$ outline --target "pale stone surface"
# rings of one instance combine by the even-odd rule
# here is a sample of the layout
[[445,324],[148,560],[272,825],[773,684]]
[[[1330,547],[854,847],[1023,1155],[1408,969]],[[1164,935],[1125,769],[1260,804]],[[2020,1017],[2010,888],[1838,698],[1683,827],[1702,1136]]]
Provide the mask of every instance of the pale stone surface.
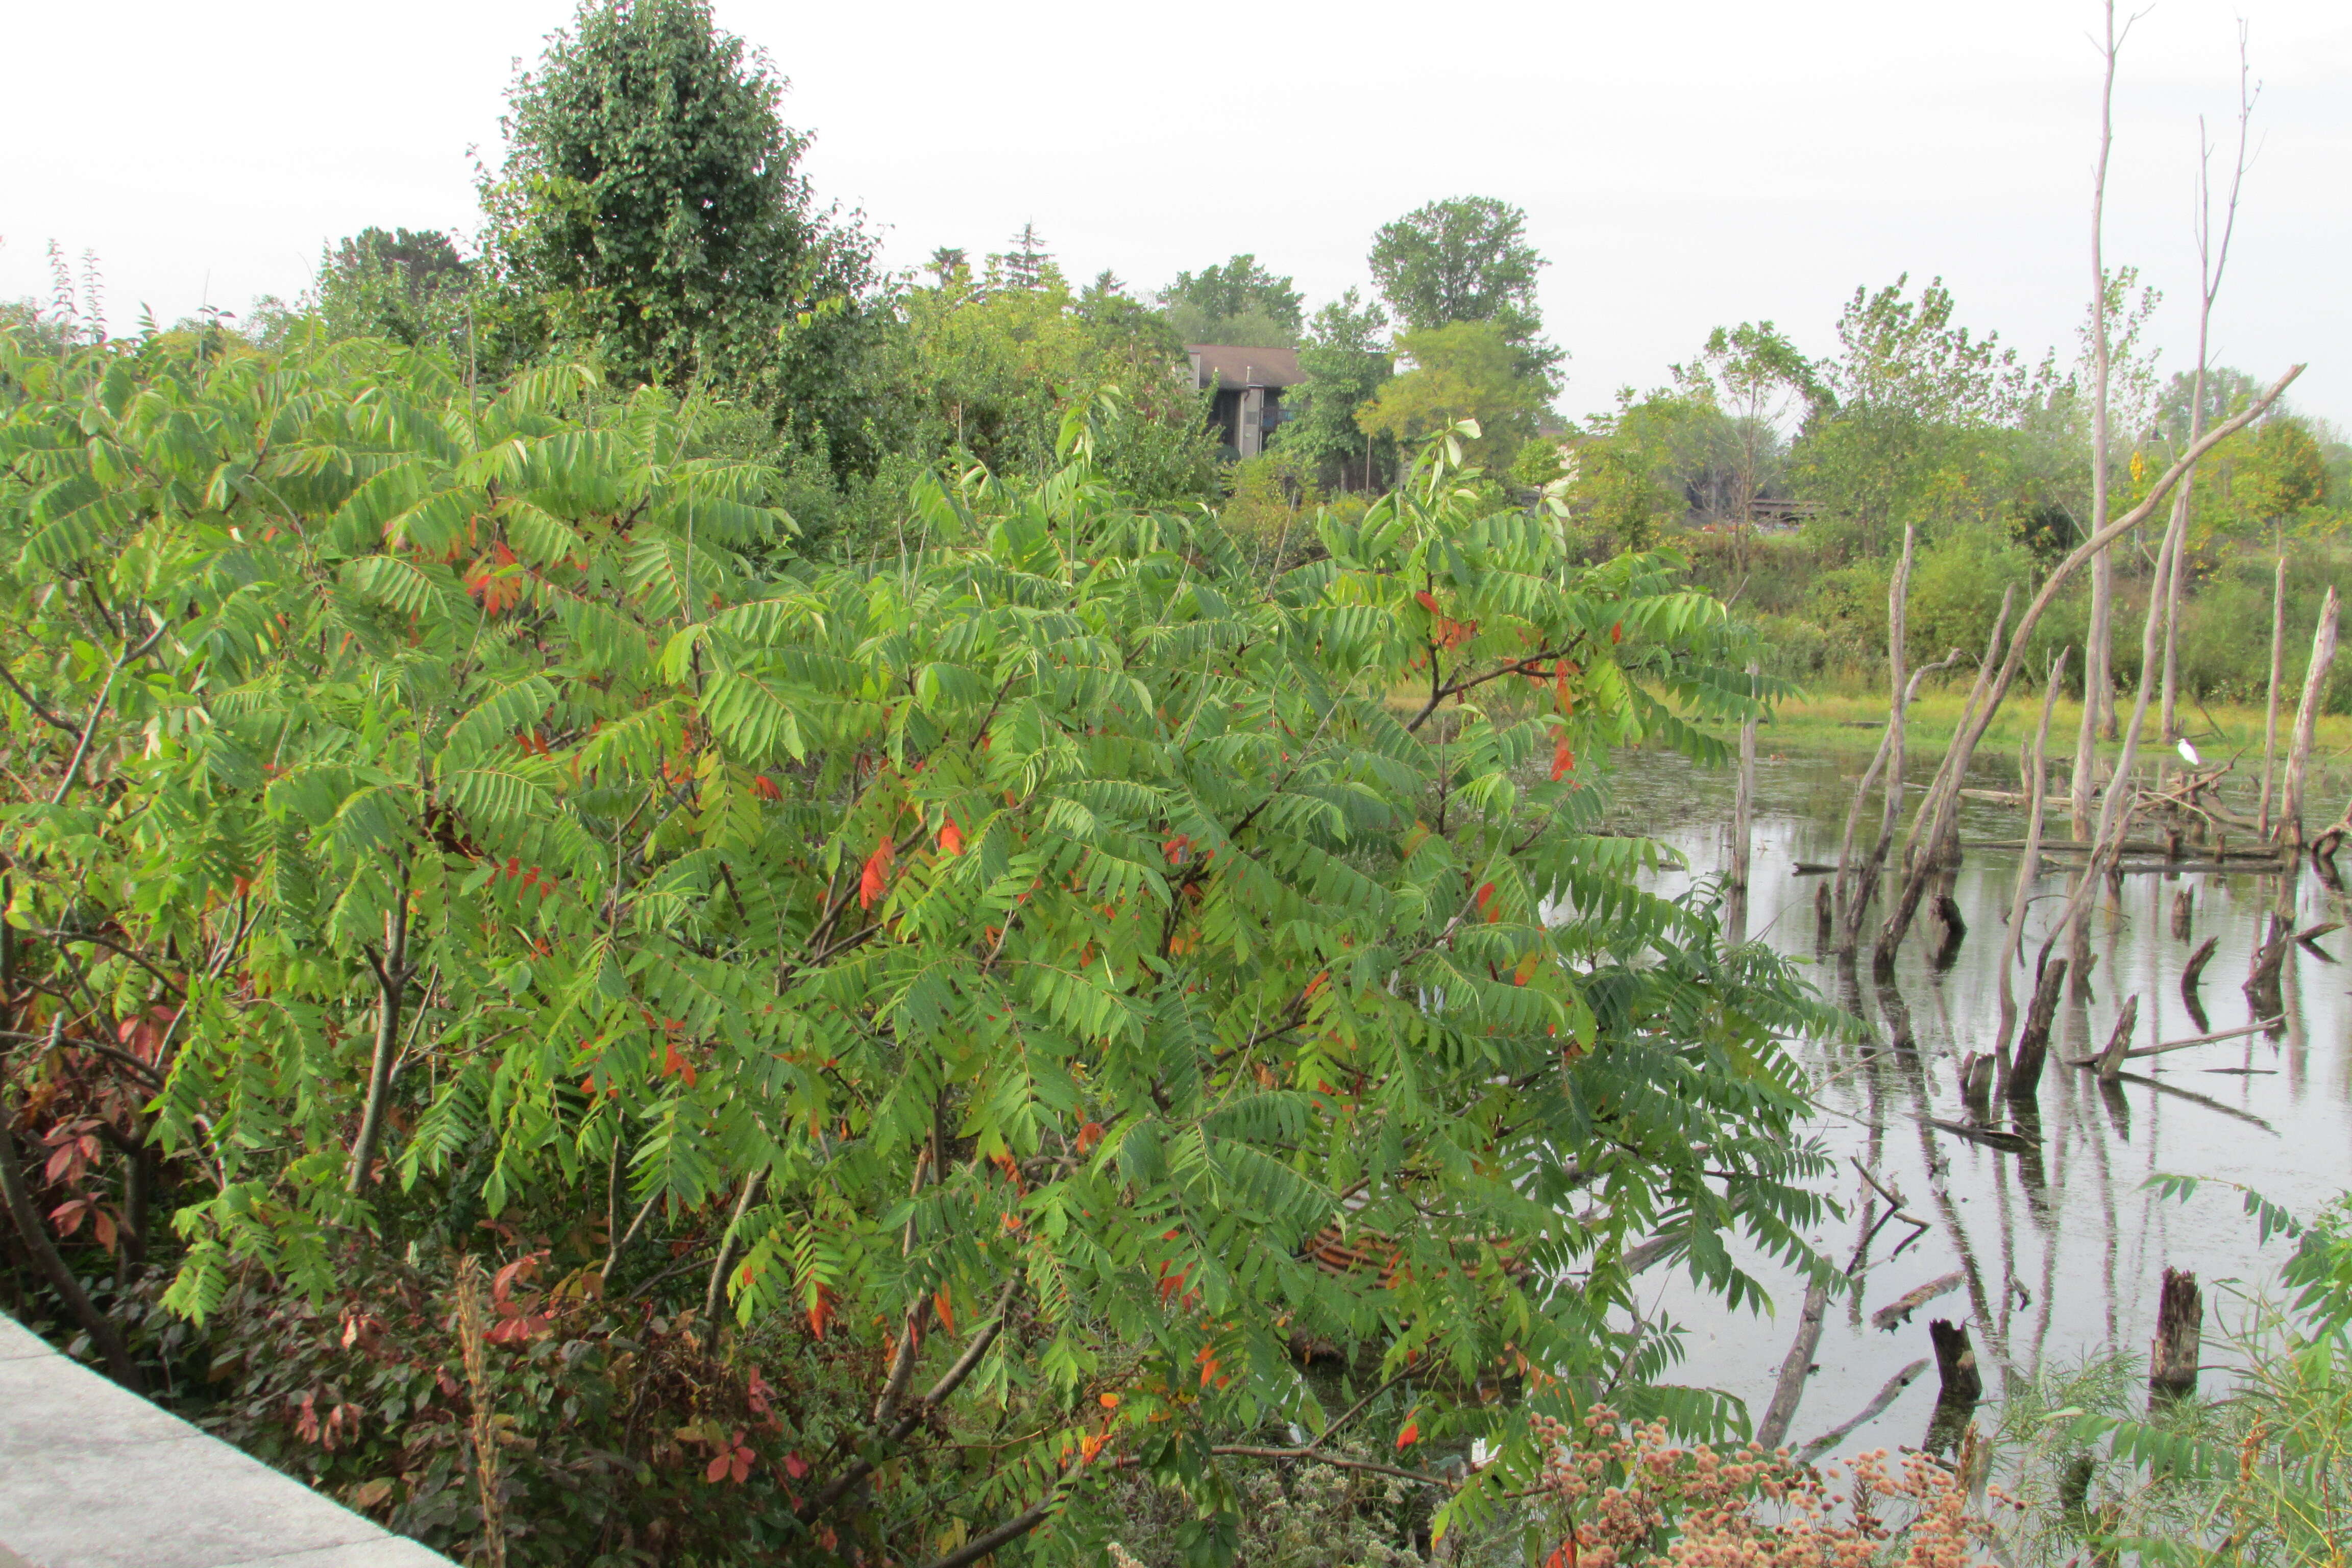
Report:
[[5,1316],[0,1314],[0,1568],[434,1568],[448,1560],[383,1529],[62,1356]]

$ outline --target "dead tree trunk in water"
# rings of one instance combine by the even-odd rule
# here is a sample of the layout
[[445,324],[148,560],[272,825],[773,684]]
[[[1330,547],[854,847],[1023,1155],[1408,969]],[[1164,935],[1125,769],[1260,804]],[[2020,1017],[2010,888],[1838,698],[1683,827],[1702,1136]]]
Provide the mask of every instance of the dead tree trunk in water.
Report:
[[2192,933],[2193,899],[2192,889],[2184,888],[2177,891],[2172,901],[2170,923],[2171,934],[2178,940],[2187,940]]
[[2263,765],[2256,827],[2266,842],[2270,835],[2275,759],[2279,689],[2282,679],[2284,623],[2284,593],[2286,568],[2282,550],[2275,565],[2271,651],[2267,690]]
[[[1732,897],[1727,925],[1729,939],[1734,945],[1745,942],[1751,862],[1749,839],[1752,827],[1757,721],[1752,715],[1742,723],[1739,744],[1739,761],[1732,832],[1729,886]],[[1760,670],[1759,662],[1751,660],[1747,668],[1752,701]]]
[[2021,1030],[2005,1095],[2013,1101],[2032,1101],[2035,1098],[2047,1053],[2048,1037],[2068,966],[2066,959],[2053,957],[2043,965]]
[[2299,702],[2280,799],[2275,839],[2282,847],[2299,851],[2304,842],[2302,812],[2306,773],[2314,742],[2319,706],[2336,651],[2339,600],[2332,584],[2326,592],[2315,633],[2313,647]]
[[2135,994],[2129,998],[2117,1020],[2105,1048],[2097,1058],[2097,1074],[2102,1082],[2116,1082],[2136,1028],[2139,997]]
[[2152,1394],[2158,1398],[2177,1398],[2194,1394],[2197,1384],[2201,1346],[2201,1296],[2194,1273],[2167,1268],[2163,1273],[2157,1332],[2152,1342],[2149,1380]]
[[[2306,367],[2300,364],[2293,366],[2243,409],[2209,432],[2160,476],[2140,503],[2084,541],[2052,570],[2009,635],[2008,650],[1980,707],[1969,713],[1954,737],[1945,773],[1952,786],[1932,793],[1920,810],[1928,826],[1920,842],[1940,844],[1957,826],[1958,785],[2022,665],[2032,634],[2069,582],[2097,550],[2106,548],[2144,523],[2164,503],[2189,467],[2267,411]],[[1909,868],[1900,899],[1879,942],[1888,964],[1915,915],[1932,868],[1923,863]]]
[[1940,1381],[1939,1403],[1975,1404],[1982,1398],[1982,1382],[1966,1327],[1938,1318],[1930,1321],[1929,1330]]
[[2032,751],[2028,832],[2013,889],[2005,940],[1999,967],[2000,1021],[1994,1048],[1996,1055],[2008,1052],[2017,1017],[2011,972],[2023,952],[2023,922],[2033,881],[2037,877],[2046,796],[2046,746],[2056,696],[2069,651],[2062,648],[2053,662],[2046,679],[2039,723]]
[[1888,591],[1889,631],[1890,711],[1880,755],[1885,763],[1880,827],[1874,847],[1865,858],[1852,888],[1844,892],[1845,906],[1840,938],[1840,952],[1850,953],[1856,948],[1864,912],[1881,877],[1900,816],[1906,769],[1906,712],[1909,694],[1906,673],[1906,642],[1908,583],[1914,557],[1915,530],[1906,524],[1902,552]]

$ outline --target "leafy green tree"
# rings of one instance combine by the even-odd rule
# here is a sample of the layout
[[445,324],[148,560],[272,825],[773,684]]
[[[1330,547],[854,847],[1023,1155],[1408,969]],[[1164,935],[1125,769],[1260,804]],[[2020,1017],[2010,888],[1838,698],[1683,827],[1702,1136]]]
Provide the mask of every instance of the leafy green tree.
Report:
[[1470,196],[1430,203],[1377,230],[1368,262],[1376,284],[1402,329],[1417,331],[1464,322],[1489,323],[1514,348],[1521,373],[1541,384],[1547,400],[1558,391],[1557,368],[1566,354],[1541,338],[1541,317],[1536,296],[1537,274],[1546,262],[1527,240],[1525,211],[1491,197]]
[[1392,374],[1392,358],[1387,341],[1387,317],[1377,303],[1361,301],[1353,288],[1317,310],[1298,351],[1304,383],[1293,393],[1275,440],[1279,449],[1295,452],[1331,472],[1339,483],[1363,489],[1375,489],[1378,475],[1392,470],[1394,443],[1359,426],[1358,411],[1377,395]]
[[2248,520],[2277,527],[2324,503],[2327,498],[2326,458],[2307,423],[2293,416],[2279,416],[2264,420],[2254,431],[2231,480],[2230,497]]
[[385,230],[372,226],[341,241],[322,258],[316,287],[318,313],[326,331],[334,338],[383,337],[413,346],[433,343],[463,349],[466,336],[466,309],[476,280],[474,270],[447,235],[438,230]]
[[1287,277],[1277,277],[1258,264],[1255,255],[1244,253],[1195,273],[1182,272],[1159,295],[1159,302],[1179,339],[1184,342],[1286,348],[1299,343],[1304,300]]
[[1356,420],[1360,429],[1408,447],[1466,420],[1476,421],[1481,432],[1469,447],[1480,464],[1506,468],[1522,442],[1533,434],[1545,402],[1540,385],[1521,374],[1520,354],[1499,327],[1491,322],[1462,321],[1401,333],[1397,345],[1412,367],[1381,384],[1373,396],[1357,410]]
[[[491,1376],[536,1394],[499,1419],[542,1430],[601,1400],[685,1320],[719,1342],[656,1407],[698,1402],[690,1422],[628,1420],[585,1486],[522,1476],[519,1558],[583,1562],[658,1468],[710,1464],[701,1502],[670,1522],[685,1551],[929,1554],[937,1541],[1011,1542],[1053,1515],[1057,1552],[1100,1552],[1108,1479],[1139,1471],[1187,1495],[1202,1562],[1235,1539],[1236,1482],[1272,1422],[1318,1436],[1340,1423],[1292,1361],[1297,1335],[1365,1355],[1412,1391],[1386,1453],[1484,1439],[1499,1454],[1447,1506],[1471,1522],[1532,1484],[1544,1450],[1529,1417],[1570,1414],[1587,1378],[1619,1380],[1629,1410],[1720,1430],[1717,1397],[1652,1387],[1664,1352],[1629,1319],[1623,1248],[1657,1233],[1735,1306],[1753,1298],[1727,1239],[1808,1258],[1801,1076],[1780,1042],[1829,1021],[1768,949],[1724,947],[1710,895],[1644,892],[1656,847],[1600,830],[1607,750],[1637,740],[1720,761],[1717,727],[1757,711],[1721,609],[1646,556],[1564,574],[1551,519],[1477,510],[1443,449],[1355,523],[1326,522],[1321,558],[1269,580],[1244,569],[1213,516],[1144,512],[1104,483],[1083,408],[1043,483],[926,482],[905,553],[881,570],[794,561],[767,470],[688,458],[677,405],[648,388],[599,428],[563,418],[581,377],[547,370],[482,397],[430,355],[357,342],[270,363],[166,345],[40,357],[0,338],[0,585],[11,1016],[3,1137],[30,1073],[122,1074],[154,1108],[131,1142],[164,1152],[180,1197],[173,1307],[215,1323],[242,1279],[320,1301],[355,1273],[420,1279],[430,1259],[497,1248]],[[352,1389],[393,1387],[402,1409],[316,1461],[333,1487],[409,1463],[385,1429],[461,1430],[466,1387],[372,1359],[407,1307],[346,1318]],[[462,1550],[468,1514],[443,1504],[434,1528]],[[1481,1397],[1496,1375],[1524,1380],[1524,1402]]]
[[783,82],[765,58],[716,26],[704,0],[584,0],[571,30],[555,33],[540,67],[517,77],[504,121],[508,150],[499,177],[484,187],[492,261],[505,288],[505,327],[524,358],[551,347],[592,352],[617,381],[670,387],[720,384],[794,404],[845,431],[856,419],[831,405],[838,351],[873,288],[871,240],[817,211],[798,163],[807,140],[781,121]]
[[1840,353],[1819,363],[1818,395],[1793,454],[1794,469],[1804,495],[1827,505],[1832,533],[1849,546],[1883,555],[1909,522],[1928,538],[1942,522],[2012,516],[2022,494],[2050,500],[2049,487],[2029,483],[2035,461],[2030,430],[2044,413],[2056,449],[2043,470],[2073,467],[2079,441],[2074,399],[2047,364],[2033,370],[1990,333],[1979,338],[1954,321],[1954,299],[1938,279],[1907,298],[1906,277],[1875,292],[1857,289],[1839,318]]
[[1076,298],[1048,259],[1034,288],[988,287],[961,271],[943,288],[908,290],[887,336],[883,404],[895,412],[890,445],[927,464],[941,458],[980,463],[1001,476],[1035,478],[1052,470],[1065,419],[1115,388],[1133,416],[1109,426],[1098,448],[1098,461],[1133,492],[1160,502],[1205,499],[1214,492],[1214,448],[1200,403],[1181,377],[1182,346],[1160,313],[1122,293],[1092,288]]

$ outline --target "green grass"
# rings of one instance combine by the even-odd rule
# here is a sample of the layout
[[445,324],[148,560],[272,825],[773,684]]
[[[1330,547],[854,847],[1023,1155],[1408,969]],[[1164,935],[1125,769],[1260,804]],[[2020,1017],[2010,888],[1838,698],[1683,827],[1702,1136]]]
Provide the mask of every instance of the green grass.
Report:
[[[1864,689],[1858,683],[1851,688],[1816,688],[1781,707],[1759,736],[1761,744],[1777,749],[1874,752],[1889,703],[1885,691]],[[2265,713],[2261,706],[2189,702],[2182,706],[2184,730],[2209,766],[2237,758],[2234,778],[2252,784],[2260,779]],[[1949,743],[1967,700],[1967,685],[1923,690],[1906,716],[1906,749],[1916,756],[1935,754]],[[2014,757],[2039,721],[2041,692],[2014,687],[1978,749],[1979,756]],[[2317,781],[2324,786],[2352,783],[2352,716],[2322,714],[2316,727],[2314,753]],[[2054,760],[2072,760],[2083,705],[2062,694],[2053,712],[2048,752]],[[2142,758],[2175,755],[2158,732],[2156,703],[2152,700],[2140,743]],[[2283,698],[2278,752],[2282,769],[2292,736],[2293,705]],[[2118,721],[2128,721],[2133,694],[2125,692],[2118,703]],[[2101,742],[2102,757],[2116,755],[2120,742]]]

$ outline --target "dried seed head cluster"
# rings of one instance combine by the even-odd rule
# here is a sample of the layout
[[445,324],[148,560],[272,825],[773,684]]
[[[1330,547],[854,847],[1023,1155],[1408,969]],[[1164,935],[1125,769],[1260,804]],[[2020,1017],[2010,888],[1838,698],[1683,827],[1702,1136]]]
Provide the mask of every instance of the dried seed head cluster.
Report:
[[1734,1450],[1672,1444],[1663,1423],[1625,1424],[1607,1406],[1594,1407],[1580,1436],[1565,1423],[1539,1415],[1532,1424],[1547,1456],[1535,1492],[1551,1507],[1561,1537],[1547,1568],[1630,1568],[1652,1564],[1690,1568],[1975,1568],[1985,1560],[1972,1547],[1984,1526],[1969,1512],[1967,1488],[1956,1473],[1927,1454],[1908,1453],[1895,1474],[1883,1450],[1850,1460],[1851,1485],[1839,1493],[1835,1468],[1825,1471],[1752,1442]]

